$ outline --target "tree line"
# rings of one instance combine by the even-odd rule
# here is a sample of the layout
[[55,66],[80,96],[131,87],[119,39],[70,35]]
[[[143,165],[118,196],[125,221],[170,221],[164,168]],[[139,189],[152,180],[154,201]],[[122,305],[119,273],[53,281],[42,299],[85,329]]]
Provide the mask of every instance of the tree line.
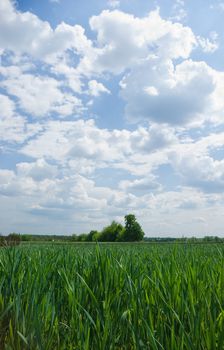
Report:
[[92,242],[96,241],[101,242],[129,242],[140,241],[144,238],[144,233],[140,225],[137,221],[135,215],[131,214],[124,216],[125,226],[113,220],[109,226],[104,227],[102,231],[91,230],[88,234],[84,233],[80,235],[73,234],[71,238],[73,241],[80,242]]
[[168,237],[144,237],[144,233],[140,225],[137,221],[135,215],[129,214],[124,217],[125,224],[124,226],[118,222],[114,221],[109,225],[103,228],[102,231],[92,230],[88,233],[77,234],[67,235],[40,235],[11,233],[7,236],[2,236],[0,233],[0,246],[12,246],[20,244],[20,242],[47,242],[51,241],[60,242],[60,241],[67,242],[135,242],[142,241],[152,243],[170,243],[174,242],[179,243],[224,243],[224,238],[221,237],[208,235],[201,238],[195,237],[183,237],[179,238],[166,236]]
[[12,246],[19,245],[21,241],[21,237],[20,235],[15,233],[12,233],[7,236],[1,236],[0,234],[0,246]]
[[140,225],[137,221],[135,215],[129,214],[124,217],[125,224],[124,226],[118,222],[114,221],[108,226],[104,227],[102,231],[92,230],[88,233],[83,233],[78,235],[74,234],[70,236],[60,235],[22,235],[13,233],[8,236],[0,236],[0,245],[14,245],[19,244],[20,241],[60,241],[58,240],[73,242],[130,242],[139,241],[143,240],[144,233]]

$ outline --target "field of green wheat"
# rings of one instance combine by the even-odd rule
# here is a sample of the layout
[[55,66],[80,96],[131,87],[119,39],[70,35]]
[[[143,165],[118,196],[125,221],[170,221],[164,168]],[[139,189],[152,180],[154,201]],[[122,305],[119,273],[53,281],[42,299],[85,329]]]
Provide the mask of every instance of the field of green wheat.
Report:
[[198,350],[202,349],[215,350],[224,349],[224,249],[222,245],[159,244],[67,245],[56,245],[50,244],[1,248],[0,253],[0,349],[12,350],[74,350],[151,349],[178,350],[187,349]]

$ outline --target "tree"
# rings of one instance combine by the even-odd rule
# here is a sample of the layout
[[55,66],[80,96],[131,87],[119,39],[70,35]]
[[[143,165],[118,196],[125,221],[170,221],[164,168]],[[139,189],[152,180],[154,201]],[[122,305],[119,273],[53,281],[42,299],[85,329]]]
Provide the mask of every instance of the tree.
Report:
[[19,237],[21,237],[21,241],[32,241],[32,235],[27,234],[23,234]]
[[137,221],[135,215],[131,214],[129,214],[125,216],[125,228],[124,237],[124,241],[140,241],[143,239],[144,235],[144,233],[140,225]]
[[86,240],[87,242],[91,242],[94,241],[94,237],[98,234],[98,231],[94,230],[92,230],[88,233],[90,234],[87,234]]
[[78,236],[78,241],[81,242],[86,242],[87,240],[87,234],[83,233],[79,235]]
[[101,232],[95,231],[95,232],[92,237],[92,241],[95,242],[97,242],[101,240]]
[[121,224],[116,222],[117,221],[112,221],[112,223],[108,226],[103,229],[100,235],[99,240],[100,241],[109,242],[113,242],[117,241],[119,236],[124,229],[122,225]]
[[21,241],[21,239],[20,234],[14,233],[10,233],[6,238],[7,245],[13,246],[15,245],[19,245]]
[[0,234],[0,246],[2,246],[6,245],[6,237],[5,237]]
[[75,242],[79,241],[78,240],[78,236],[76,234],[72,234],[71,239],[70,237],[70,241]]

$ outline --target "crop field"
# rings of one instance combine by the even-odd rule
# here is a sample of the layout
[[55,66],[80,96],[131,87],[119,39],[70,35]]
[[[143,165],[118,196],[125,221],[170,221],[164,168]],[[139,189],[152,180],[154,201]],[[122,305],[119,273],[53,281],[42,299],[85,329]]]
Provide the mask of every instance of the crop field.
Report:
[[67,245],[43,244],[38,245],[1,248],[0,253],[0,349],[31,350],[70,350],[151,349],[178,350],[187,349],[198,350],[202,349],[217,350],[224,349],[224,249],[223,245],[205,244],[110,244],[85,244]]

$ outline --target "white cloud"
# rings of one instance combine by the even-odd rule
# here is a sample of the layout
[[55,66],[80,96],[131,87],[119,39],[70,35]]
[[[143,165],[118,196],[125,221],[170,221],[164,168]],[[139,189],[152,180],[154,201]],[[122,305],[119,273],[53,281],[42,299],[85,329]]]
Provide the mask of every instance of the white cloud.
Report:
[[54,112],[62,116],[78,113],[82,110],[82,103],[80,99],[68,93],[61,91],[62,82],[50,77],[42,76],[38,76],[30,74],[25,74],[15,75],[13,74],[7,77],[0,85],[5,88],[9,94],[18,97],[19,107],[33,116],[42,117]]
[[23,153],[36,158],[40,158],[45,157],[55,159],[61,161],[65,160],[81,158],[112,161],[115,159],[124,159],[130,148],[130,132],[123,130],[124,131],[115,130],[110,132],[106,129],[101,129],[96,126],[93,120],[85,121],[81,120],[75,121],[67,121],[63,122],[55,121],[51,121],[45,124],[45,130],[37,138],[30,141],[22,150]]
[[[19,227],[30,226],[42,231],[44,226],[54,229],[57,218],[57,231],[72,232],[75,221],[80,225],[79,230],[92,228],[95,223],[99,228],[115,217],[121,218],[127,211],[135,212],[142,220],[143,224],[153,232],[160,230],[170,232],[179,225],[182,231],[183,224],[191,216],[191,224],[186,225],[186,230],[208,224],[201,219],[223,212],[224,161],[220,155],[224,145],[224,137],[218,126],[223,123],[224,111],[223,93],[224,89],[224,73],[217,71],[204,62],[194,62],[190,57],[195,47],[203,53],[213,53],[218,47],[218,35],[214,32],[207,38],[198,37],[189,27],[173,21],[185,19],[184,0],[175,0],[172,20],[164,20],[157,9],[142,18],[116,10],[106,10],[90,19],[90,29],[96,34],[95,39],[89,41],[82,26],[62,23],[53,28],[30,12],[23,13],[15,10],[11,1],[1,0],[0,5],[0,48],[3,63],[1,67],[0,124],[1,151],[4,156],[10,157],[6,150],[15,150],[15,158],[19,153],[19,160],[14,162],[14,170],[0,169],[0,197],[2,214],[10,223],[9,212]],[[126,121],[139,122],[138,126],[120,130],[99,127],[85,112],[85,120],[75,118],[86,110],[83,104],[90,97],[87,107],[94,103],[94,99],[102,94],[111,94],[110,86],[120,77],[120,96],[125,103]],[[101,117],[107,119],[107,105],[97,122],[100,126]],[[120,1],[111,1],[106,4],[113,8],[119,6]],[[218,129],[211,134],[211,123]],[[45,117],[34,123],[34,117]],[[219,150],[219,158],[214,156]],[[202,136],[206,131],[209,136]]]
[[37,181],[41,181],[48,178],[55,178],[58,172],[57,167],[53,165],[49,165],[44,159],[38,159],[36,162],[32,163],[23,162],[21,163],[17,163],[16,168],[17,168],[17,172],[19,176],[27,177],[31,177],[33,180]]
[[6,185],[12,181],[14,179],[15,175],[13,171],[6,169],[0,169],[0,185]]
[[126,102],[126,116],[130,121],[149,120],[159,123],[166,123],[176,125],[192,124],[197,125],[207,120],[222,122],[224,105],[223,100],[220,99],[223,86],[223,79],[224,73],[216,71],[208,66],[205,62],[194,62],[191,60],[187,60],[175,66],[170,60],[161,61],[156,58],[149,58],[138,65],[121,80],[121,95]]
[[88,86],[89,88],[88,93],[92,96],[96,97],[103,93],[111,94],[110,93],[110,92],[103,84],[96,81],[96,80],[92,80],[88,82]]
[[[6,198],[12,195],[22,203],[22,210],[26,215],[47,217],[51,221],[57,218],[66,219],[71,223],[75,221],[74,212],[78,215],[85,215],[87,230],[90,220],[92,229],[94,223],[100,225],[116,216],[123,216],[123,212],[133,212],[140,216],[143,223],[151,217],[154,223],[146,224],[153,231],[156,227],[156,222],[164,223],[168,230],[186,219],[186,211],[196,213],[197,217],[205,216],[206,208],[216,207],[217,211],[224,198],[221,192],[216,191],[223,186],[223,174],[224,170],[223,161],[218,162],[207,156],[211,149],[215,149],[224,145],[224,139],[223,134],[214,134],[195,141],[188,139],[178,139],[172,133],[172,129],[168,130],[170,134],[165,140],[163,149],[159,147],[159,126],[154,126],[148,129],[141,128],[131,132],[126,130],[118,131],[110,131],[103,129],[98,129],[93,122],[75,121],[77,122],[64,122],[50,122],[46,131],[35,140],[28,142],[27,154],[33,157],[42,151],[45,159],[38,159],[33,162],[21,162],[17,164],[16,171],[4,170],[0,171],[0,193]],[[116,169],[125,164],[130,167],[128,171],[132,174],[132,179],[120,179],[117,186],[113,189],[102,185],[96,185],[94,171],[102,167],[112,166]],[[180,187],[173,191],[162,189],[159,177],[154,175],[153,171],[158,168],[159,164],[170,164],[182,179],[185,187]],[[85,146],[85,137],[95,141],[95,149],[91,155],[85,150],[76,149],[77,140],[81,140]],[[50,164],[45,158],[49,158],[63,162],[63,167]],[[150,138],[151,131],[151,138],[155,137],[155,141],[147,148]],[[100,143],[110,151],[103,153]],[[165,137],[165,129],[161,132],[162,137]],[[50,141],[47,148],[46,139]],[[94,141],[90,146],[94,148]],[[75,149],[78,154],[73,154]],[[210,181],[209,188],[206,184]],[[192,225],[197,224],[192,220]],[[69,152],[73,147],[73,152]],[[133,175],[138,175],[137,179]],[[142,140],[142,144],[138,143]]]
[[40,125],[36,124],[31,124],[27,123],[27,121],[25,117],[19,115],[16,111],[15,104],[8,96],[0,94],[0,103],[1,107],[0,116],[0,138],[1,142],[18,143],[22,143],[28,138],[36,134],[40,129]]
[[12,117],[15,111],[15,107],[13,101],[9,99],[9,97],[4,95],[0,95],[1,107],[1,119],[5,118]]
[[120,188],[125,191],[129,193],[132,193],[138,196],[138,195],[142,196],[149,195],[149,194],[162,189],[161,185],[157,182],[156,181],[155,176],[151,175],[146,178],[136,179],[132,181],[126,180],[122,180],[119,185]]
[[176,21],[181,22],[185,20],[187,16],[187,12],[185,8],[185,4],[184,0],[175,0],[175,1],[172,7],[172,13],[171,20],[172,20]]
[[147,128],[140,127],[132,132],[130,139],[133,150],[137,150],[144,155],[149,154],[153,152],[170,146],[179,142],[176,135],[174,129],[155,124]]
[[148,86],[146,87],[145,87],[144,91],[148,94],[152,96],[158,96],[159,94],[158,90],[153,86]]
[[147,155],[152,156],[155,151],[163,149],[177,143],[178,140],[173,129],[154,125],[147,128],[140,127],[131,132],[125,129],[121,130],[111,130],[103,129],[98,127],[93,120],[78,120],[76,121],[49,121],[45,126],[40,135],[28,142],[21,151],[27,155],[36,158],[49,158],[60,161],[68,161],[76,159],[85,159],[90,161],[107,162],[113,164],[113,162],[128,162],[129,158],[137,154],[137,158],[144,163],[150,161],[145,158]]
[[[220,110],[216,110],[214,105],[219,99],[220,109],[223,108],[220,98],[222,76],[204,63],[187,60],[175,66],[173,59],[188,59],[194,47],[200,44],[204,50],[214,51],[217,39],[212,35],[211,40],[196,37],[190,28],[181,24],[162,19],[158,10],[150,12],[146,17],[141,18],[116,10],[112,11],[106,10],[90,19],[91,29],[97,33],[96,45],[86,38],[83,27],[77,26],[72,26],[62,23],[53,30],[47,22],[43,22],[36,16],[30,13],[21,13],[15,10],[7,0],[3,0],[1,7],[7,16],[2,23],[4,30],[8,28],[14,32],[18,29],[16,42],[13,38],[2,39],[2,48],[11,49],[18,53],[25,52],[29,46],[29,54],[51,63],[51,72],[59,76],[63,74],[66,79],[62,82],[52,77],[25,73],[19,75],[9,71],[5,74],[9,75],[2,84],[9,94],[17,97],[20,108],[34,116],[46,116],[53,113],[64,116],[82,113],[83,107],[80,98],[64,91],[69,87],[75,92],[81,94],[83,87],[82,76],[98,76],[104,72],[111,72],[115,74],[128,71],[121,81],[121,94],[126,103],[126,116],[129,121],[150,120],[161,123],[180,124],[199,124],[207,119],[218,120]],[[91,79],[88,84],[88,93],[94,97],[111,92],[99,81]],[[77,66],[73,68],[70,54],[64,52],[69,49],[79,56],[80,61]],[[195,82],[198,87],[200,96],[195,95],[192,88]],[[183,1],[177,1],[178,6],[184,6]],[[27,33],[28,37],[20,38],[23,32]],[[208,107],[210,102],[214,109]],[[188,71],[184,76],[183,70]]]
[[224,159],[219,161],[215,160],[211,157],[204,155],[196,154],[191,152],[186,154],[175,154],[172,160],[175,168],[182,177],[185,184],[192,187],[195,187],[206,192],[216,192],[218,193],[223,192],[224,186]]
[[118,0],[108,0],[107,2],[108,6],[112,8],[116,8],[120,6],[120,1]]
[[8,0],[2,0],[0,4],[0,48],[14,51],[16,53],[27,53],[42,60],[46,60],[50,62],[58,56],[62,55],[64,51],[70,48],[81,54],[91,47],[91,43],[87,39],[84,33],[84,29],[80,25],[71,26],[62,22],[53,30],[48,22],[45,22],[41,20],[35,15],[29,12],[22,13],[15,10],[12,3]]
[[[95,52],[95,56],[89,59],[90,69],[110,71],[114,73],[120,73],[126,69],[136,64],[139,60],[147,58],[150,53],[171,58],[188,58],[192,50],[197,43],[194,35],[192,31],[189,27],[185,27],[179,23],[174,23],[162,19],[157,10],[150,12],[148,16],[143,18],[138,18],[117,10],[113,11],[104,10],[99,16],[93,16],[90,20],[91,29],[97,32],[97,40],[98,48]],[[86,63],[87,57],[81,65]]]
[[73,92],[81,94],[84,83],[82,82],[81,77],[76,68],[70,66],[65,59],[61,60],[60,60],[54,64],[51,68],[51,72],[57,76],[61,77],[62,76],[63,76],[65,83]]
[[204,52],[208,53],[212,53],[216,51],[219,47],[218,35],[217,32],[214,31],[210,33],[210,37],[209,38],[205,38],[198,36],[197,39],[199,44],[203,50]]
[[114,204],[114,198],[125,197],[126,195],[102,186],[96,186],[93,180],[88,179],[82,175],[76,174],[70,174],[63,177],[57,175],[56,169],[51,166],[41,159],[34,163],[19,163],[17,166],[17,172],[6,170],[0,170],[0,194],[6,198],[11,196],[20,199],[22,208],[27,214],[46,215],[53,217],[55,219],[58,217],[67,217],[71,220],[74,216],[74,212],[90,211],[99,212]]

